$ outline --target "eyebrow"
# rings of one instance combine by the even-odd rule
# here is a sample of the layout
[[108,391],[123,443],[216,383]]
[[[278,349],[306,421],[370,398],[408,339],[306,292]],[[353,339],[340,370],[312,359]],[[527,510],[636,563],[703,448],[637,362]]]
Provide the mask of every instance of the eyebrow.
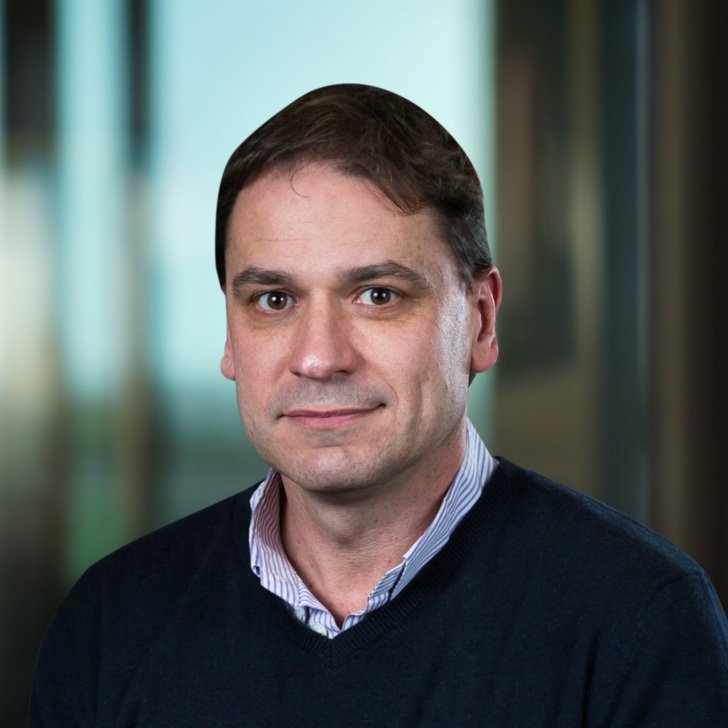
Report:
[[430,283],[426,277],[420,273],[408,267],[393,261],[387,261],[383,263],[359,267],[348,270],[343,273],[342,278],[349,283],[362,283],[374,279],[391,277],[406,281],[418,287],[429,287]]
[[[424,275],[408,267],[393,261],[387,261],[380,263],[357,267],[343,271],[339,277],[343,284],[357,284],[380,278],[394,278],[406,281],[417,287],[424,288],[430,287],[430,283]],[[243,287],[250,284],[280,286],[292,286],[295,280],[289,275],[282,271],[267,269],[254,265],[246,268],[235,275],[231,285],[233,294],[237,296],[241,294]]]
[[292,278],[284,272],[266,269],[256,266],[250,266],[234,276],[231,286],[234,295],[239,295],[243,287],[248,284],[269,285],[290,285],[292,282]]

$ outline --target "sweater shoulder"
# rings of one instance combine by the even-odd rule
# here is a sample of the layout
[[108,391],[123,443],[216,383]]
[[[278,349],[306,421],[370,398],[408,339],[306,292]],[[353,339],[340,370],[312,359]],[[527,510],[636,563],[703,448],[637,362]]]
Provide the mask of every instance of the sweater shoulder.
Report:
[[615,509],[592,497],[502,459],[499,473],[518,492],[517,517],[528,532],[528,540],[540,548],[549,549],[563,566],[576,565],[603,573],[608,571],[658,582],[665,582],[687,576],[704,576],[704,571],[694,560],[675,545],[649,528]]
[[220,556],[247,548],[247,521],[249,499],[255,486],[161,527],[123,546],[90,566],[74,586],[67,600],[72,602],[81,598],[85,592],[101,590],[106,597],[123,597],[125,592],[133,592],[138,600],[139,593],[156,591],[169,592],[184,589],[186,585],[205,564],[224,564],[229,558]]
[[191,614],[197,617],[225,602],[225,585],[243,583],[240,575],[246,573],[248,507],[250,491],[245,491],[156,530],[115,551],[89,567],[76,583],[56,612],[46,632],[38,655],[33,694],[33,720],[44,714],[43,724],[84,725],[108,724],[96,712],[102,709],[113,715],[119,708],[118,701],[156,645],[177,634],[191,623]]

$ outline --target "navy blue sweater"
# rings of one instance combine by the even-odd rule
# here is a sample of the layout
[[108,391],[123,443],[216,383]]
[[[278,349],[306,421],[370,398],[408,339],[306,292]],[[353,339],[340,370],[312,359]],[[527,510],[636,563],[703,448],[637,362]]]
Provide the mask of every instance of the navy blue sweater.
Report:
[[728,726],[728,622],[708,578],[692,560],[661,538],[598,502],[503,461],[483,495],[444,548],[396,599],[332,641],[313,632],[290,616],[282,601],[264,590],[250,570],[247,540],[250,491],[237,495],[136,541],[93,566],[74,588],[51,623],[40,652],[31,707],[30,726],[521,726],[525,728],[575,726]]

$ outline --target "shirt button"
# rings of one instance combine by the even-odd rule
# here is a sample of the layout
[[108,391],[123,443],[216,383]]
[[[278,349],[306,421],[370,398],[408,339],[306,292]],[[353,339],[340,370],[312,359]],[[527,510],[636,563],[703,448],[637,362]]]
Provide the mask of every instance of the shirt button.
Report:
[[328,634],[326,627],[322,624],[317,622],[313,622],[308,626],[315,632],[323,636],[327,636]]
[[299,607],[294,610],[294,615],[299,621],[304,622],[305,622],[306,618],[306,612],[304,608]]

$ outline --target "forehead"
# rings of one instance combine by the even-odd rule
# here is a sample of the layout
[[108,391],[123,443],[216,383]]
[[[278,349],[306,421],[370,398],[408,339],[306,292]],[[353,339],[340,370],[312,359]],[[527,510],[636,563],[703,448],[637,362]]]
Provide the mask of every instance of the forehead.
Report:
[[294,172],[273,172],[263,176],[240,192],[231,217],[226,257],[231,273],[245,265],[292,266],[303,270],[336,266],[343,267],[381,262],[388,259],[423,268],[455,269],[455,262],[448,246],[443,240],[433,215],[426,209],[413,214],[405,214],[371,184],[339,172],[326,165],[309,165]]

